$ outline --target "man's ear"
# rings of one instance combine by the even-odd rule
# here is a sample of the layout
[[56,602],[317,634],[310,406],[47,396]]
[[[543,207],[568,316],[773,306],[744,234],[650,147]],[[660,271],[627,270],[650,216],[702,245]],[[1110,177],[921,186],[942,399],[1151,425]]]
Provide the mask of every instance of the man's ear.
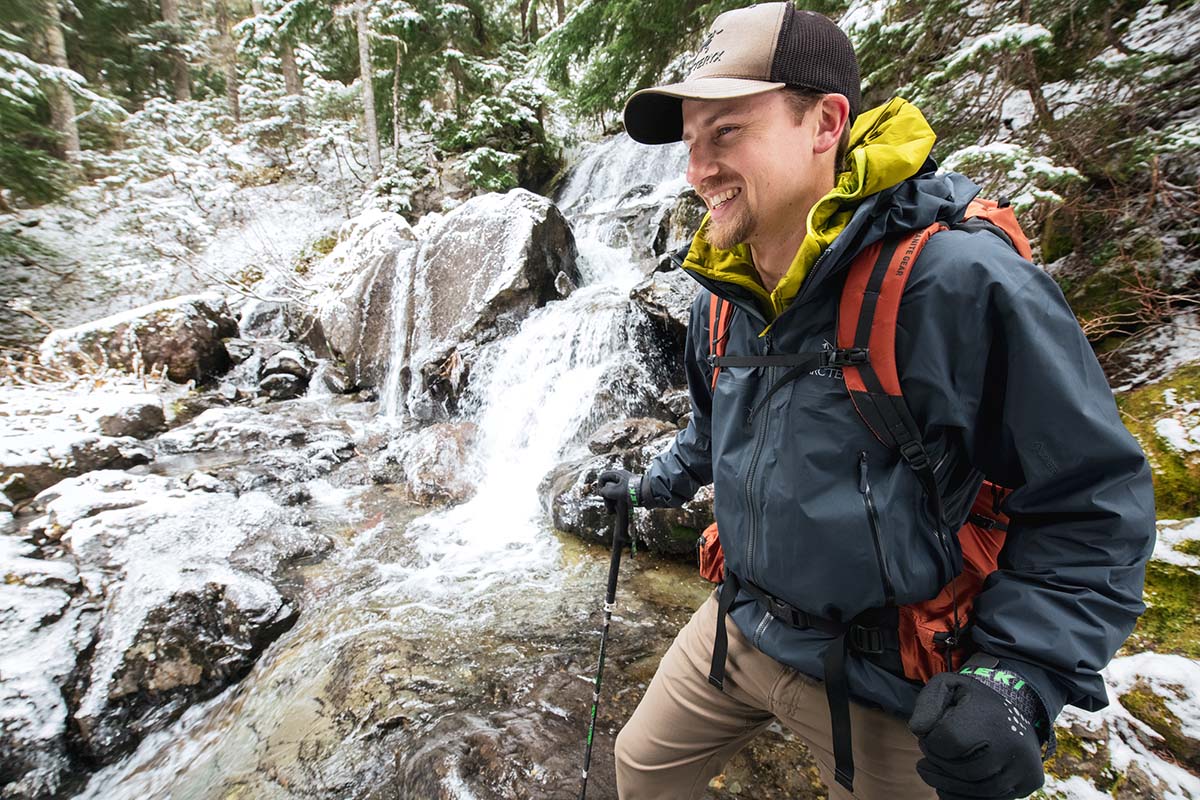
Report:
[[848,124],[849,102],[845,95],[831,93],[823,96],[813,111],[816,127],[813,145],[815,153],[820,154],[836,149],[844,128]]

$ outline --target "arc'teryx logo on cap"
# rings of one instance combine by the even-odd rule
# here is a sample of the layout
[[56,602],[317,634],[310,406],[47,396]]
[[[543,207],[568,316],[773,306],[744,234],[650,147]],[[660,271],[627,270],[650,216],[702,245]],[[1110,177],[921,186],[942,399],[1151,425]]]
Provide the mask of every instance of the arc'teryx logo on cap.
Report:
[[715,37],[723,32],[723,29],[719,30],[710,30],[698,49],[689,66],[689,72],[693,72],[701,67],[719,62],[725,51],[723,50],[707,55],[706,56]]

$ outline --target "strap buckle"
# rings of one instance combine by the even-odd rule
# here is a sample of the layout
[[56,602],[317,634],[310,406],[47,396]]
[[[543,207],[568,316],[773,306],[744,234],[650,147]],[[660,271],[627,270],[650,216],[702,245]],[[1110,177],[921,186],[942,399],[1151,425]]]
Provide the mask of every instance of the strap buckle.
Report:
[[770,595],[766,595],[769,613],[774,617],[796,629],[806,629],[810,627],[808,615],[804,612]]
[[869,352],[868,348],[858,347],[850,348],[837,349],[830,352],[828,362],[828,366],[840,367],[863,365],[869,361]]
[[848,636],[852,649],[859,653],[867,655],[882,655],[884,651],[884,644],[882,631],[876,627],[867,627],[856,624],[849,627]]
[[928,456],[922,444],[916,440],[912,440],[902,444],[899,448],[901,454],[907,463],[915,470],[920,471],[930,467]]

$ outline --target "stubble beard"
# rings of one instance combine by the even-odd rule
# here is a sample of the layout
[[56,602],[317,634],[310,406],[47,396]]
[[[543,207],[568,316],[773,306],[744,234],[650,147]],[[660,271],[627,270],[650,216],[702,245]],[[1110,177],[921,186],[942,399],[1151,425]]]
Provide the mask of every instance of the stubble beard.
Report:
[[[710,217],[706,233],[706,237],[711,245],[720,250],[728,250],[746,241],[753,229],[755,220],[749,210],[743,207],[727,219],[716,221]],[[741,201],[742,206],[746,201],[740,195],[733,201]]]

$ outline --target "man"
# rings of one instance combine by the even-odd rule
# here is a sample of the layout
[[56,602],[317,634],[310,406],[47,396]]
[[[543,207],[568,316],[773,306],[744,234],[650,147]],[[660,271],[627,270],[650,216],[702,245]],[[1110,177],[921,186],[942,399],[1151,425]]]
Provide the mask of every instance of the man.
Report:
[[[738,749],[777,719],[807,742],[833,798],[1018,798],[1043,785],[1042,759],[1052,747],[1052,722],[1065,703],[1096,710],[1107,703],[1100,671],[1130,632],[1140,612],[1145,563],[1155,537],[1152,489],[1145,457],[1119,420],[1106,380],[1057,286],[991,227],[958,225],[977,188],[961,175],[937,174],[929,156],[935,136],[917,109],[900,99],[860,113],[859,71],[851,44],[831,20],[769,2],[718,16],[682,83],[637,92],[624,111],[627,132],[643,144],[684,141],[690,149],[687,178],[710,209],[681,265],[703,287],[692,309],[685,361],[693,412],[690,424],[642,476],[611,470],[600,475],[600,493],[609,501],[626,496],[638,507],[678,506],[711,481],[726,568],[726,582],[681,631],[616,745],[618,791],[623,800],[696,797]],[[837,358],[799,374],[782,366],[788,354],[832,351],[843,284],[857,253],[941,221],[951,228],[931,236],[915,260],[894,322],[896,358],[905,403],[920,432],[916,455],[882,445],[852,403]],[[958,595],[963,543],[955,537],[984,478],[1014,490],[1003,503],[1009,526],[995,569],[982,584],[960,643]],[[902,610],[941,593],[954,596],[954,627],[936,646],[963,650],[968,664],[921,681],[900,675],[885,653],[931,645],[895,621]],[[733,304],[723,343],[732,360],[715,376],[710,360],[710,303],[714,296]]]

